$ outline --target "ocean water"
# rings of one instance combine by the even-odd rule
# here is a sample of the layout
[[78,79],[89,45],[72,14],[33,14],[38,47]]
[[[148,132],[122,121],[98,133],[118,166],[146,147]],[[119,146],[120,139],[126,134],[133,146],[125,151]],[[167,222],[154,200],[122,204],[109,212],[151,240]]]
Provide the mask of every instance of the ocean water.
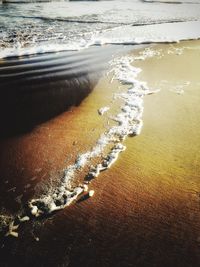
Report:
[[[117,159],[119,154],[126,149],[123,143],[127,136],[139,135],[143,125],[142,117],[144,106],[144,96],[156,92],[149,89],[146,83],[137,79],[138,75],[142,70],[133,66],[134,57],[119,54],[114,56],[115,48],[121,52],[152,43],[167,43],[200,38],[200,1],[141,1],[137,0],[131,1],[71,1],[22,3],[17,1],[16,3],[0,3],[0,81],[4,91],[9,88],[11,94],[6,95],[9,100],[14,91],[15,97],[20,91],[20,99],[31,83],[35,85],[30,87],[32,92],[41,91],[41,85],[57,86],[60,81],[65,82],[58,86],[63,89],[69,79],[73,78],[72,89],[75,85],[88,87],[91,81],[84,83],[89,80],[88,73],[99,72],[99,66],[104,65],[103,59],[108,62],[110,68],[109,72],[113,74],[113,80],[117,80],[122,85],[126,85],[127,90],[114,95],[114,99],[120,99],[123,103],[118,112],[110,117],[114,123],[96,140],[96,144],[89,150],[82,153],[78,153],[75,161],[63,170],[64,174],[56,186],[40,197],[30,199],[28,206],[31,214],[36,217],[48,214],[64,208],[70,204],[81,194],[87,191],[91,180],[99,176],[101,172],[109,168]],[[76,183],[76,178],[86,166],[88,168],[87,179],[82,179],[82,183]],[[107,155],[94,166],[90,165],[93,158],[99,158],[106,148],[110,147]],[[154,56],[154,50],[146,50],[141,56],[141,60],[147,57]],[[14,222],[11,223],[7,235],[16,235]],[[104,106],[98,111],[102,115],[108,111],[110,107]],[[11,105],[15,107],[16,103],[11,101]],[[28,215],[23,213],[19,216]]]
[[178,41],[184,39],[192,39],[199,38],[200,34],[200,3],[198,0],[192,1],[170,1],[170,3],[159,1],[125,0],[127,1],[66,1],[38,3],[20,3],[20,1],[16,1],[17,3],[0,4],[0,57],[15,55],[29,54],[43,52],[65,50],[76,50],[85,48],[92,45],[96,45],[108,43],[123,44],[133,44],[151,42],[163,42]]

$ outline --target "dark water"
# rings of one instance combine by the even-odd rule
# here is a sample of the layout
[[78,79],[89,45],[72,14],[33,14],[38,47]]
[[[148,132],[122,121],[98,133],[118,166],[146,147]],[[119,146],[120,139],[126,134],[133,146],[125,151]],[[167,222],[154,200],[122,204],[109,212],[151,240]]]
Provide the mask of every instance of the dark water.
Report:
[[[135,0],[133,1],[70,1],[39,3],[8,3],[0,4],[0,57],[13,56],[19,57],[0,62],[0,75],[1,91],[0,112],[1,136],[24,128],[31,129],[34,125],[58,114],[73,105],[77,105],[93,88],[98,76],[113,54],[113,50],[96,48],[88,50],[86,48],[93,45],[101,44],[105,42],[118,44],[151,42],[155,40],[166,41],[200,37],[199,29],[200,7],[198,1],[193,3],[171,4]],[[53,52],[56,54],[38,55],[46,52]],[[174,25],[168,25],[173,22],[179,22],[178,26]],[[194,20],[194,24],[180,24],[180,22],[189,23]],[[29,54],[36,54],[28,58]],[[77,52],[85,49],[85,52]]]
[[0,112],[1,136],[4,136],[30,130],[39,123],[51,118],[68,109],[72,106],[77,106],[92,90],[105,69],[114,52],[120,49],[106,48],[98,48],[98,47],[78,52],[78,51],[59,52],[55,53],[43,54],[30,57],[15,58],[11,58],[0,63],[0,79],[1,89]]

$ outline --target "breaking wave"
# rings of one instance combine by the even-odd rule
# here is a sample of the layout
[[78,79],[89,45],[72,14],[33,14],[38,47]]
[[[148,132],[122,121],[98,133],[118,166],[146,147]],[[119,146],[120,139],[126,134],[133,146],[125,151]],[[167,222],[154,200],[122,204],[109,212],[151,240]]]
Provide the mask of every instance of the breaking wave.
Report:
[[28,3],[24,5],[8,4],[6,5],[0,4],[0,58],[50,52],[85,49],[91,46],[103,44],[137,44],[155,42],[175,42],[188,39],[196,39],[200,37],[200,5],[194,1],[181,1],[182,4],[175,4],[171,5],[164,3],[158,3],[156,0],[151,4],[147,1],[131,0],[124,1],[77,1],[72,1],[40,3]]

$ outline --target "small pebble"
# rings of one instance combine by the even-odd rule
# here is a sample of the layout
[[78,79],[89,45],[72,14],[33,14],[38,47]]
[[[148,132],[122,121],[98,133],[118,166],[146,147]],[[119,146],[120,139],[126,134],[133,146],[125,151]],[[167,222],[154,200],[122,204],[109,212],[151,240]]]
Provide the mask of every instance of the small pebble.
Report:
[[104,116],[104,113],[108,111],[110,108],[111,107],[103,107],[99,109],[98,110],[98,114],[102,116],[103,114]]
[[37,212],[38,214],[38,210],[37,206],[33,206],[31,211],[32,215],[36,216]]
[[90,190],[88,194],[90,198],[91,197],[94,195],[95,191],[94,190]]
[[25,222],[30,220],[31,219],[27,216],[23,216],[25,217],[19,218],[20,222]]
[[86,192],[88,191],[88,185],[84,184],[83,187],[83,191]]

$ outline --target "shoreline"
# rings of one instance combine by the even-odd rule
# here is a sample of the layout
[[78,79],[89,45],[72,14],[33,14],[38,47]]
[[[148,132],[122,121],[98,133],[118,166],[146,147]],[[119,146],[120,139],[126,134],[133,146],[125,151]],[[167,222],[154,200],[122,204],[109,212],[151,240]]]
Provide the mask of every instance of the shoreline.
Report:
[[[178,266],[196,266],[200,263],[199,242],[200,219],[199,206],[199,194],[200,190],[198,154],[199,148],[198,140],[200,129],[198,117],[199,112],[198,101],[200,96],[198,90],[199,84],[198,75],[199,63],[195,53],[200,47],[200,41],[190,41],[171,45],[153,45],[152,50],[160,52],[144,60],[133,62],[134,66],[143,68],[139,79],[147,81],[149,87],[155,89],[162,87],[159,93],[145,97],[144,114],[144,125],[141,136],[125,139],[126,150],[119,156],[119,160],[107,171],[101,173],[100,177],[92,182],[91,189],[95,189],[95,196],[87,201],[76,203],[41,222],[34,221],[32,225],[23,225],[23,233],[18,240],[9,239],[3,241],[4,246],[1,250],[4,263],[11,264],[12,258],[8,259],[9,251],[15,250],[15,255],[23,265],[33,261],[36,267],[41,263],[45,266],[53,264],[57,266],[67,265],[72,266],[114,266],[145,266]],[[69,162],[73,162],[76,154],[74,147],[78,146],[83,151],[94,142],[108,121],[96,116],[98,104],[102,101],[107,105],[112,101],[112,97],[105,99],[104,92],[110,88],[109,97],[116,90],[117,82],[111,84],[103,78],[93,93],[76,109],[40,126],[30,136],[26,135],[4,143],[5,162],[11,160],[12,149],[16,149],[21,163],[26,163],[26,172],[28,168],[34,172],[29,177],[39,173],[34,181],[39,181],[44,173],[63,160],[66,151],[74,151]],[[168,90],[169,83],[162,84],[160,80],[173,81],[184,82],[187,74],[192,76],[192,82],[184,87],[184,94]],[[45,162],[41,162],[41,166],[37,166],[41,155],[45,158],[49,155],[54,155],[52,162],[43,169]],[[89,124],[80,133],[79,129],[83,124],[86,117]],[[10,178],[13,173],[16,162],[10,163]],[[90,131],[90,140],[84,139],[88,134],[88,129],[96,129]],[[65,123],[66,119],[70,124],[70,132]],[[191,47],[180,52],[180,47]],[[78,145],[74,137],[79,134]],[[46,140],[47,133],[54,135]],[[164,50],[164,56],[160,57],[161,53],[160,49]],[[39,139],[40,143],[32,150]],[[39,238],[39,242],[35,241],[34,236]],[[66,150],[61,153],[64,145]],[[23,180],[26,184],[26,174]],[[189,66],[192,70],[188,73]],[[19,151],[25,153],[20,155]],[[60,136],[58,140],[54,138]],[[168,54],[171,48],[172,52]]]

